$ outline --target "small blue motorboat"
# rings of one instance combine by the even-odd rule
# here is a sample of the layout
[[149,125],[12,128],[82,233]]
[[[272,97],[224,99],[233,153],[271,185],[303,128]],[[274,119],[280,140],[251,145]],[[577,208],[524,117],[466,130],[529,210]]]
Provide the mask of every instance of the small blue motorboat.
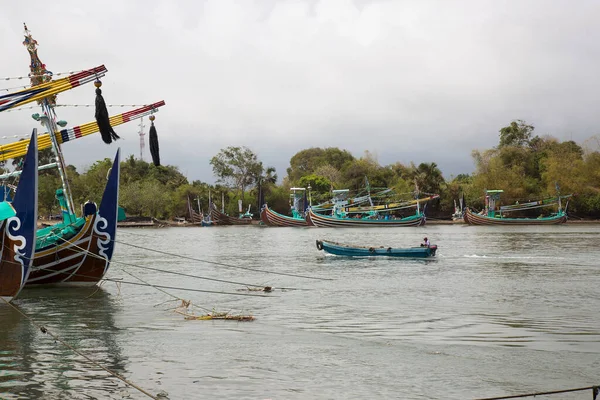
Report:
[[322,250],[328,253],[340,256],[357,257],[383,256],[392,257],[415,258],[426,258],[435,256],[437,245],[433,245],[407,248],[396,248],[380,246],[380,247],[359,246],[346,244],[323,240],[316,240],[316,245],[318,250]]

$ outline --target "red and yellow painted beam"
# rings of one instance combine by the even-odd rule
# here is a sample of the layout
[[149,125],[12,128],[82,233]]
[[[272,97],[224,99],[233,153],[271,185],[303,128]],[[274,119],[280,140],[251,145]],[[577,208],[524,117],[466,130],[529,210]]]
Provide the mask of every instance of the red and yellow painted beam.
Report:
[[[114,127],[145,116],[153,113],[158,112],[158,108],[165,105],[165,101],[160,101],[131,111],[110,117],[110,124]],[[91,122],[83,125],[70,128],[55,132],[58,143],[60,144],[99,132],[98,126],[96,122]],[[29,144],[29,140],[22,140],[15,142],[0,146],[0,161],[11,159],[25,155]],[[52,146],[50,135],[47,132],[38,136],[38,149],[43,150]]]
[[68,90],[93,81],[98,78],[103,77],[107,71],[105,65],[100,66],[73,74],[67,77],[55,80],[35,86],[30,88],[0,96],[0,112],[32,102],[44,99],[45,98]]

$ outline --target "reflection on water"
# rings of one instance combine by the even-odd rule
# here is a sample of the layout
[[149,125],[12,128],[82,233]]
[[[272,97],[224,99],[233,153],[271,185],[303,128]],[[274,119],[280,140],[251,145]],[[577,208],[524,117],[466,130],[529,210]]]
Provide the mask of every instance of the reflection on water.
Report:
[[[16,303],[23,311],[80,350],[153,393],[166,392],[170,398],[335,399],[361,398],[456,399],[498,396],[597,384],[600,347],[599,295],[600,279],[600,225],[502,228],[427,225],[420,228],[378,229],[309,229],[240,227],[120,230],[116,261],[185,273],[254,284],[304,289],[272,292],[267,299],[170,290],[207,310],[240,312],[256,316],[255,322],[187,321],[172,312],[168,296],[149,287],[108,284],[99,290],[26,289]],[[0,398],[144,398],[139,393],[87,363],[7,307],[0,307]],[[439,247],[435,259],[417,260],[374,258],[350,259],[325,255],[314,247],[316,238],[368,245],[414,246],[426,235]],[[123,269],[152,284],[231,292],[240,287],[157,272],[115,263],[109,273],[111,277],[133,280]],[[127,247],[125,243],[201,259],[263,270],[322,277],[332,280],[310,280],[225,267]],[[589,398],[589,393],[560,396],[564,399]]]
[[[32,322],[11,307],[4,305],[0,310],[2,325],[0,332],[0,398],[74,398],[82,395],[106,398],[120,393],[125,385],[108,377],[106,372],[93,365],[47,334],[42,333]],[[94,287],[85,289],[29,288],[22,291],[15,305],[38,324],[43,326],[73,347],[107,368],[121,374],[125,372],[125,361],[117,340],[119,330],[115,327],[113,314],[119,307],[115,298],[103,289]]]

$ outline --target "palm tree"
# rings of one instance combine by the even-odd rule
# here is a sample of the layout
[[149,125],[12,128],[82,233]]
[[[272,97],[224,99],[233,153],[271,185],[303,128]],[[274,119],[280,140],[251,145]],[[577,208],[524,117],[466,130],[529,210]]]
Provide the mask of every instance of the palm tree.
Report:
[[426,193],[439,194],[441,191],[442,187],[445,183],[442,173],[435,162],[430,163],[422,163],[416,168],[413,167],[412,176],[421,191]]
[[263,185],[267,190],[269,186],[274,185],[277,181],[278,176],[277,176],[275,167],[270,166],[265,169],[262,168],[262,162],[261,164],[261,170],[259,174],[255,177],[255,181],[257,184],[257,190],[258,194],[257,199],[258,210],[260,210],[263,205],[264,201]]

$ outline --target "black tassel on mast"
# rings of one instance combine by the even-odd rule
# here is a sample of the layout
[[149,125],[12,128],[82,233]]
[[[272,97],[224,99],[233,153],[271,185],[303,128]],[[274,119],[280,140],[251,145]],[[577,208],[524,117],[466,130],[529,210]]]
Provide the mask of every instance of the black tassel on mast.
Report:
[[149,130],[149,141],[150,151],[154,165],[156,166],[160,166],[159,146],[157,132],[154,123],[155,117],[154,115],[150,115],[151,126]]
[[100,88],[102,86],[102,82],[100,80],[96,80],[94,84],[96,88],[95,113],[96,121],[103,140],[105,143],[109,144],[113,141],[115,141],[120,138],[113,129],[110,123],[109,117],[106,105],[102,95],[102,92]]

